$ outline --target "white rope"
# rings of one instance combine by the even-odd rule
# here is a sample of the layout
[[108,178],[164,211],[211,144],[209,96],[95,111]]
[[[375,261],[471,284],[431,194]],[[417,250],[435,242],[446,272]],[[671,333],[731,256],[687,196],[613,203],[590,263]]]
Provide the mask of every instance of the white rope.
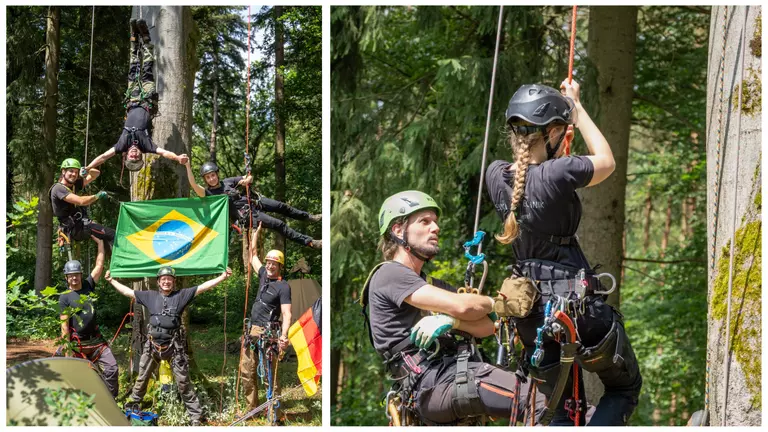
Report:
[[91,79],[92,73],[93,43],[93,39],[95,23],[95,6],[93,6],[92,13],[92,26],[90,46],[89,74],[88,86],[87,109],[87,115],[85,137],[85,148],[84,165],[82,166],[87,166],[87,162],[89,130],[90,98],[91,100]]
[[730,343],[731,308],[732,298],[733,276],[734,254],[736,238],[736,224],[739,160],[739,150],[741,138],[741,129],[742,99],[744,80],[744,67],[746,30],[748,13],[748,6],[745,6],[744,19],[741,40],[741,56],[740,63],[741,73],[738,98],[738,114],[735,157],[736,161],[735,169],[733,193],[734,197],[733,201],[732,222],[732,236],[730,246],[728,285],[726,327],[725,352],[725,367],[724,394],[722,426],[726,426],[729,389],[730,361],[731,356]]

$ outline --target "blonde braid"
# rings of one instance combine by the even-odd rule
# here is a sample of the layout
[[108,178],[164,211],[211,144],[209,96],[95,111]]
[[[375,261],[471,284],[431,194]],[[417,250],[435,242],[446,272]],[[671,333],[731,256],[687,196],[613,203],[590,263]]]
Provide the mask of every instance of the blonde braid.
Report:
[[531,137],[517,136],[516,159],[517,163],[511,201],[510,210],[503,227],[504,232],[495,236],[497,240],[504,244],[510,244],[519,234],[519,226],[515,215],[515,211],[522,200],[525,189],[525,179],[530,160]]

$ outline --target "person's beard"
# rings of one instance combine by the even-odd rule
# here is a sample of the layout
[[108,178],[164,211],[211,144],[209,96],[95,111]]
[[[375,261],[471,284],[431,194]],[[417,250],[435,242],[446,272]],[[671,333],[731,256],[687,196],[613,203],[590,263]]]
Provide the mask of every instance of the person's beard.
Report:
[[413,250],[417,254],[423,256],[429,260],[435,257],[439,252],[439,246],[435,245],[426,244],[418,246],[411,245],[412,252]]

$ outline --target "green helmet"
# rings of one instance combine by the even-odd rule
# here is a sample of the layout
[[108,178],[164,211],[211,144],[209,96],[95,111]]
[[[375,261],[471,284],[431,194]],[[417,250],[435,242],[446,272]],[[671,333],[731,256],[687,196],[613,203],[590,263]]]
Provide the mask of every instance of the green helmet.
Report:
[[387,198],[382,205],[378,217],[379,223],[380,235],[384,235],[389,229],[394,219],[404,216],[407,216],[418,211],[426,209],[434,209],[440,218],[441,210],[434,199],[430,196],[422,192],[414,190],[410,190],[397,193]]
[[78,169],[82,168],[80,162],[76,159],[72,158],[68,158],[63,161],[60,168],[63,169],[69,169],[74,168]]
[[171,276],[175,278],[175,271],[172,267],[168,266],[162,266],[164,267],[160,267],[157,273],[157,278],[168,275]]

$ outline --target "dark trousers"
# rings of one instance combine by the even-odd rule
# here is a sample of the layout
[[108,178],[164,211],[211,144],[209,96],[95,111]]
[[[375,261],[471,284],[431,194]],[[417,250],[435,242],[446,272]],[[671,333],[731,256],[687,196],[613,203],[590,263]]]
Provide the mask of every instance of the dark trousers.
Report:
[[105,241],[106,253],[109,254],[113,245],[115,236],[115,230],[97,223],[87,218],[83,218],[79,220],[62,226],[64,233],[69,237],[71,242],[82,241],[89,240],[91,235]]
[[[637,404],[642,382],[637,361],[625,331],[621,317],[611,306],[606,304],[601,297],[591,296],[586,299],[585,312],[575,320],[584,347],[596,347],[614,342],[603,356],[593,360],[576,357],[576,361],[584,369],[597,374],[605,388],[605,392],[589,422],[588,426],[626,425]],[[531,369],[531,374],[539,379],[538,390],[549,397],[554,390],[554,384],[560,372],[560,344],[553,340],[546,340],[543,344],[544,356],[540,367]],[[537,329],[543,325],[544,314],[538,311],[525,318],[515,320],[518,333],[529,358],[534,354]],[[569,378],[550,425],[574,425],[564,407],[566,400],[573,397],[573,366],[569,366]],[[581,372],[579,378],[579,393],[580,399],[586,400]],[[613,358],[618,343],[618,352],[623,358],[623,362],[614,365]],[[548,296],[544,295],[540,302],[546,303]]]
[[141,44],[137,41],[131,41],[131,47],[130,66],[128,76],[128,88],[126,92],[126,99],[132,102],[142,102],[142,92],[145,97],[150,97],[155,91],[154,64],[153,45],[149,44],[145,45]]
[[291,228],[283,221],[267,214],[264,212],[271,212],[280,214],[298,220],[305,220],[309,218],[310,214],[305,211],[297,209],[283,202],[262,196],[261,195],[258,206],[254,206],[256,211],[252,211],[252,221],[254,228],[261,222],[263,227],[273,230],[281,234],[285,237],[293,241],[303,245],[308,245],[312,242],[312,238]]
[[[518,416],[516,421],[522,421],[525,413],[530,380],[526,383],[521,384],[519,394],[515,394],[517,378],[514,373],[483,362],[469,361],[468,368],[470,375],[474,375],[474,381],[482,406],[482,412],[477,412],[472,415],[487,415],[497,418],[510,418],[514,402],[518,407]],[[461,420],[457,414],[457,408],[454,401],[455,383],[457,366],[456,358],[452,356],[445,356],[441,364],[434,365],[427,369],[416,386],[416,410],[418,415],[429,423],[444,424],[450,424]],[[536,406],[539,411],[544,407],[545,401],[541,392],[536,392]]]
[[200,421],[202,413],[202,408],[190,379],[188,359],[183,343],[179,341],[177,336],[167,348],[161,351],[154,348],[150,339],[145,343],[143,352],[140,361],[138,377],[134,385],[130,400],[134,403],[140,403],[146,393],[149,379],[158,368],[161,360],[169,360],[173,374],[183,401],[185,405],[191,421]]

